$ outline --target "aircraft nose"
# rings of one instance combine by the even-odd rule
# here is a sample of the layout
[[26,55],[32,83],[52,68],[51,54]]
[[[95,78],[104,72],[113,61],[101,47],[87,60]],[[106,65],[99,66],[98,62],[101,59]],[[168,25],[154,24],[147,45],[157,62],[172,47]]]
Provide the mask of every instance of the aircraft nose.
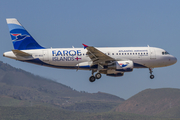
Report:
[[177,62],[177,58],[175,56],[174,58],[174,62],[176,63]]
[[168,60],[171,61],[174,65],[177,61],[177,58],[173,56],[174,57],[172,57]]

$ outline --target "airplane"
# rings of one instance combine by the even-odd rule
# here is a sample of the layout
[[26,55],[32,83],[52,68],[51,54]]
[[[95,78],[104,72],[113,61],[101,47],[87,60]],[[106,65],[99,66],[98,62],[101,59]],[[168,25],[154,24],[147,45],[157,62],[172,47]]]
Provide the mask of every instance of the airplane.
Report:
[[171,55],[166,51],[160,48],[152,47],[146,46],[148,47],[96,47],[90,46],[83,44],[84,48],[45,48],[38,44],[35,40],[15,18],[7,18],[6,20],[9,28],[10,34],[14,48],[12,51],[5,52],[2,56],[21,61],[31,63],[44,66],[65,69],[88,70],[92,71],[92,74],[89,79],[90,82],[94,82],[96,79],[100,79],[102,75],[100,74],[106,74],[107,76],[111,76],[118,77],[123,76],[125,72],[132,72],[134,68],[148,68],[150,72],[150,78],[153,79],[154,77],[152,69],[154,68],[161,67],[169,66],[174,64],[177,62],[177,58]]

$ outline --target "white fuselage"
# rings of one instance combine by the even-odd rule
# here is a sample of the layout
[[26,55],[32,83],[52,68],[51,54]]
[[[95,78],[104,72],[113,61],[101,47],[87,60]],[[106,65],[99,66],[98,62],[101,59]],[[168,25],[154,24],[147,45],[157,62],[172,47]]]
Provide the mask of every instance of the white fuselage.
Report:
[[[86,54],[87,50],[82,48],[52,48],[48,49],[44,49],[26,50],[22,50],[22,51],[30,54],[33,56],[28,58],[15,55],[12,51],[8,52],[4,52],[3,56],[18,60],[32,63],[46,66],[59,68],[72,69],[94,69],[91,66],[92,62],[90,58]],[[150,68],[163,67],[171,65],[175,63],[176,63],[177,59],[173,56],[169,54],[164,54],[162,53],[166,51],[164,50],[159,48],[151,47],[103,47],[101,48],[96,48],[99,50],[109,56],[113,58],[117,61],[124,60],[129,60],[133,61],[134,65],[134,68]]]

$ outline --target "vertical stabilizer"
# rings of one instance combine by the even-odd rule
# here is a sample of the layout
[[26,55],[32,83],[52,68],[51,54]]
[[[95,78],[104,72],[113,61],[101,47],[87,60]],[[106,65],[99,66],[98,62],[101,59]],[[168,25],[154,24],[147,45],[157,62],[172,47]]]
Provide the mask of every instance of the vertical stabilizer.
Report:
[[44,49],[44,47],[40,46],[34,39],[25,29],[17,20],[18,19],[13,18],[10,18],[6,19],[9,29],[10,35],[12,39],[12,44],[13,42],[14,49],[19,50],[37,49]]

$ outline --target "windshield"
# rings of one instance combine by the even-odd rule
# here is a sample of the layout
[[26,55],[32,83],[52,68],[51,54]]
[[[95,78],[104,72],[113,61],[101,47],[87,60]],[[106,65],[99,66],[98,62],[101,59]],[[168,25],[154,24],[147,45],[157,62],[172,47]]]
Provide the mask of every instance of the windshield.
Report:
[[165,55],[170,54],[166,51],[161,53],[163,54],[161,55]]

